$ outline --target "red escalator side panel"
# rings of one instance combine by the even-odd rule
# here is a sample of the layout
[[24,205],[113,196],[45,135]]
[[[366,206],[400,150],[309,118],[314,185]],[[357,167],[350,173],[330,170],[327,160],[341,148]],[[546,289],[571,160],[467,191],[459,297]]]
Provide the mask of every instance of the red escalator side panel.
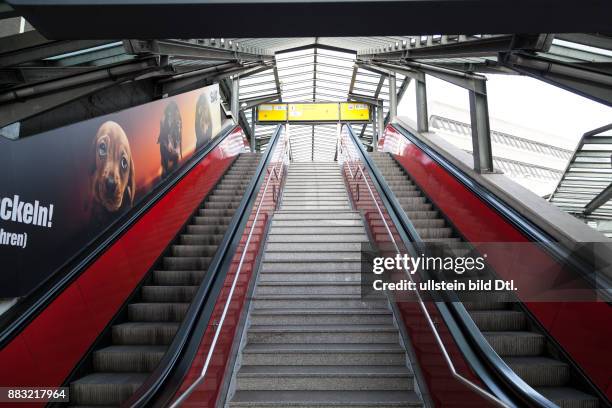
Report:
[[16,337],[0,351],[0,385],[5,386],[55,387],[61,385],[138,284],[200,203],[228,168],[234,157],[248,147],[240,128],[236,129],[191,170],[139,219],[55,299]]
[[230,268],[226,276],[220,293],[216,300],[210,321],[201,339],[197,353],[182,383],[174,397],[174,401],[182,396],[185,391],[201,377],[219,323],[238,269],[241,257],[257,212],[257,207],[261,202],[261,209],[257,218],[235,288],[229,303],[228,310],[222,326],[208,367],[204,377],[190,394],[180,403],[181,407],[216,407],[220,399],[221,388],[229,379],[232,374],[232,369],[229,364],[235,351],[234,344],[237,338],[240,321],[245,306],[250,285],[257,267],[258,254],[263,250],[265,242],[265,228],[275,209],[279,195],[274,192],[280,191],[283,168],[278,172],[278,178],[272,176],[266,191],[267,176],[273,173],[273,169],[281,165],[283,158],[281,154],[284,140],[279,141],[267,171],[262,174],[266,177],[262,184],[236,251],[233,256]]
[[[507,220],[434,161],[427,154],[404,137],[392,126],[387,126],[383,140],[379,145],[379,150],[391,152],[399,163],[407,170],[411,177],[468,241],[476,243],[499,242],[526,243],[530,240]],[[612,376],[607,356],[612,356],[612,314],[608,305],[603,302],[523,302],[525,306],[598,387],[607,394],[608,398],[612,398],[612,391],[609,387]],[[548,267],[556,262],[543,251],[533,249],[532,256],[526,257],[514,257],[509,263],[507,254],[502,251],[496,256],[489,256],[488,261],[502,278],[511,280],[512,274],[521,273],[521,269],[517,265],[530,266],[528,270],[537,270],[542,274],[549,273],[551,277],[539,278],[540,282],[546,279],[550,282],[569,272],[557,267]]]

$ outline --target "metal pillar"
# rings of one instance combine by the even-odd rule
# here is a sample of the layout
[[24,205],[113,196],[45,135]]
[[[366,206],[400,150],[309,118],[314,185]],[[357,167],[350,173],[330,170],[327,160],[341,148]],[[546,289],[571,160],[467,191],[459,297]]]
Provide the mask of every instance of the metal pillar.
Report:
[[373,133],[372,148],[375,152],[377,149],[378,140],[381,138],[384,132],[384,120],[383,105],[381,101],[377,107],[376,123],[377,131]]
[[257,111],[256,107],[252,107],[251,112],[251,121],[252,125],[251,140],[251,151],[254,152],[256,151],[256,129]]
[[392,121],[397,115],[397,105],[398,101],[397,99],[396,78],[396,74],[393,72],[391,72],[388,77],[389,85],[389,117]]
[[470,111],[471,120],[472,138],[474,166],[474,170],[480,173],[489,172],[493,172],[493,163],[489,121],[488,107],[486,91],[486,85],[483,80],[484,93],[478,93],[472,90],[469,91]]
[[237,123],[238,122],[239,114],[239,76],[235,76],[232,81],[231,101],[230,105],[232,114]]
[[428,132],[428,122],[427,99],[426,84],[425,79],[425,75],[422,75],[422,78],[415,81],[416,89],[416,99],[417,121],[417,128],[418,132]]

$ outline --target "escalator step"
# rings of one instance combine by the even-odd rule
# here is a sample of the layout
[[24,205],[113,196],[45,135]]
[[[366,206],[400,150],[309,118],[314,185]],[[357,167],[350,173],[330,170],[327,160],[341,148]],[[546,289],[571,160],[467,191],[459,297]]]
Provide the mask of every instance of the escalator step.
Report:
[[179,323],[157,322],[132,322],[119,324],[112,327],[112,335],[113,343],[119,345],[169,345],[179,327]]
[[167,322],[180,322],[186,313],[189,305],[188,303],[133,303],[128,305],[128,312],[129,320],[138,322],[139,321],[156,322],[160,321]]
[[120,404],[132,395],[140,385],[144,382],[149,373],[131,373],[94,373],[81,378],[71,383],[70,388],[70,399],[72,404],[101,406],[106,405],[116,406]]
[[178,270],[174,271],[170,271],[156,270],[153,274],[153,280],[156,284],[161,285],[199,285],[207,272],[204,270],[182,271]]
[[489,331],[520,330],[525,328],[526,324],[526,319],[523,312],[511,310],[494,310],[480,311],[474,310],[470,312],[470,314],[473,320],[480,330],[485,331]]
[[195,257],[193,256],[202,257],[212,257],[218,249],[218,245],[172,245],[172,256],[177,257]]
[[211,259],[210,257],[163,257],[163,268],[167,270],[198,270],[207,269],[210,263]]
[[599,408],[599,402],[598,398],[575,389],[566,387],[536,387],[536,390],[545,397],[552,401],[561,408]]
[[506,357],[504,359],[514,372],[518,375],[531,386],[551,386],[553,387],[566,385],[570,378],[570,370],[568,365],[560,361],[545,357]]
[[153,345],[119,345],[107,347],[93,352],[93,366],[95,371],[100,372],[150,372],[154,370],[163,357],[167,349],[167,346]]
[[180,245],[218,245],[222,240],[222,235],[212,235],[190,234],[182,234],[179,239]]
[[193,298],[199,286],[142,286],[142,300],[146,302],[190,302]]
[[497,331],[499,332],[485,332],[482,333],[499,356],[536,356],[540,355],[544,352],[545,344],[545,337],[539,333],[521,331],[507,332]]

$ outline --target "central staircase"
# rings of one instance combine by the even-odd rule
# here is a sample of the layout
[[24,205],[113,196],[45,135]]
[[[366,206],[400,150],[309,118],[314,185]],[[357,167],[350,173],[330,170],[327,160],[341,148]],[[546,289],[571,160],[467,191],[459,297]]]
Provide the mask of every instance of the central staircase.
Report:
[[274,215],[251,305],[243,341],[227,403],[228,407],[375,407],[379,408],[422,406],[422,401],[414,389],[415,382],[386,298],[361,299],[360,272],[361,245],[369,242],[360,213],[352,210],[338,163],[294,163],[289,166],[281,207]]

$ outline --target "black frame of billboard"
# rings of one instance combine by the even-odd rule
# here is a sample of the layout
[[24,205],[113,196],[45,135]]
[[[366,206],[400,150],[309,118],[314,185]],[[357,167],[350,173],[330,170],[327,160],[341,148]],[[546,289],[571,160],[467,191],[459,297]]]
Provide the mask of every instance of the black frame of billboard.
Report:
[[219,134],[199,149],[179,168],[172,174],[151,190],[139,203],[110,224],[94,238],[84,245],[82,249],[54,271],[36,287],[0,316],[0,349],[7,345],[31,321],[41,312],[73,281],[82,273],[168,192],[193,168],[239,126],[235,124],[230,124],[222,128]]

